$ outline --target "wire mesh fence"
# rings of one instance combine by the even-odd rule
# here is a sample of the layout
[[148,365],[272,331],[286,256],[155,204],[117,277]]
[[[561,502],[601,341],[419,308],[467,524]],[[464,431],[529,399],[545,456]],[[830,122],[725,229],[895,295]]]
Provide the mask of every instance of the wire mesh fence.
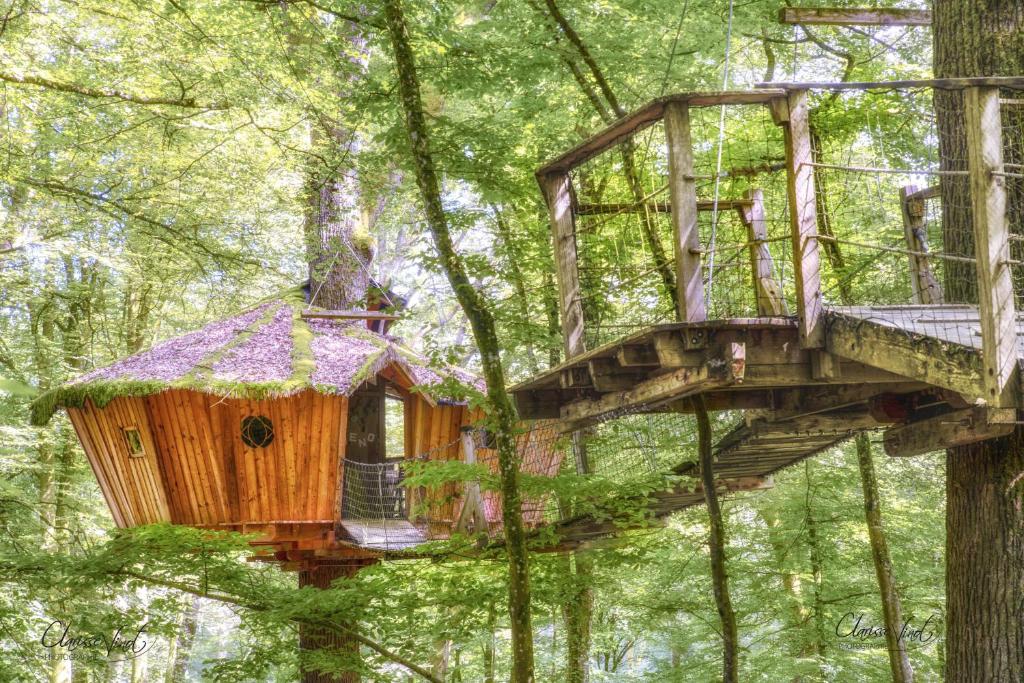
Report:
[[[630,138],[627,142],[576,167],[571,173],[576,199],[576,245],[582,304],[589,348],[619,337],[637,328],[676,319],[674,233],[668,188],[669,178],[668,148],[663,125],[660,121]],[[794,293],[789,252],[785,178],[778,175],[784,160],[783,136],[764,107],[730,106],[692,110],[691,132],[694,161],[693,179],[698,195],[698,221],[706,308],[710,317],[746,317],[758,314],[751,255],[758,247],[767,256],[780,299],[792,301]],[[752,195],[756,189],[758,236],[753,236],[751,221]]]
[[[943,339],[974,348],[980,340],[967,312],[954,310],[949,325],[905,306],[977,303],[979,275],[975,254],[962,93],[914,88],[812,93],[810,125],[812,177],[815,189],[813,213],[820,259],[821,299],[829,306],[888,307],[879,318],[897,325],[940,325]],[[763,106],[729,105],[689,109],[694,181],[697,189],[701,268],[707,318],[716,319],[796,313],[795,284],[785,148],[783,132]],[[587,347],[591,348],[622,337],[639,328],[676,319],[675,258],[667,140],[661,121],[570,170],[575,194],[577,259]],[[1002,110],[1007,214],[1012,234],[1019,234],[1024,210],[1023,100],[1006,98]],[[1014,237],[1009,262],[1019,283],[1024,240]]]

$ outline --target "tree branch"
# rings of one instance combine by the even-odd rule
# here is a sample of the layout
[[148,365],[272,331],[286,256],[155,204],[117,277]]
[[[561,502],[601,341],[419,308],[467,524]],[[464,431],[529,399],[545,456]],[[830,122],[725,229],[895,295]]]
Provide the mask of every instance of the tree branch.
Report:
[[93,88],[72,83],[56,81],[42,76],[34,75],[21,75],[0,71],[0,81],[18,85],[27,85],[80,96],[99,99],[112,99],[145,106],[173,106],[191,109],[215,111],[227,109],[231,106],[227,103],[212,103],[200,104],[193,98],[185,96],[183,91],[181,96],[176,98],[144,96],[114,89]]

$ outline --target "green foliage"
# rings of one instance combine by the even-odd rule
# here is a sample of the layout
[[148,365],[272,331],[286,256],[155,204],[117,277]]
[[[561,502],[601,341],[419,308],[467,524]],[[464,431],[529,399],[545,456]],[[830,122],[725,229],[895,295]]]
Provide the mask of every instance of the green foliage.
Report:
[[[254,552],[242,535],[164,525],[117,532],[67,419],[54,408],[160,391],[164,383],[122,382],[60,387],[71,377],[279,293],[305,278],[303,216],[309,187],[339,171],[356,175],[367,201],[364,238],[374,246],[373,277],[409,300],[409,310],[391,332],[434,360],[473,370],[480,360],[422,227],[387,39],[372,6],[342,2],[165,2],[17,0],[2,12],[0,65],[3,162],[0,166],[0,568],[0,673],[12,680],[49,681],[52,665],[40,660],[39,635],[52,620],[71,618],[83,631],[109,633],[119,625],[147,623],[157,647],[148,658],[148,681],[171,669],[170,644],[178,644],[186,680],[296,680],[296,623],[357,623],[365,637],[425,667],[450,640],[449,680],[484,681],[487,648],[494,647],[496,681],[508,677],[507,578],[500,551],[478,552],[473,538],[430,546],[433,559],[383,562],[328,591],[298,590],[295,576],[245,559]],[[567,64],[580,60],[537,2],[406,1],[452,231],[472,280],[493,304],[511,382],[558,362],[561,348],[548,222],[533,173],[541,163],[606,124]],[[644,498],[683,481],[670,468],[694,459],[694,432],[689,420],[632,416],[596,427],[589,442],[593,476],[521,477],[522,494],[598,519],[647,526],[588,548],[594,564],[593,681],[692,681],[714,679],[720,662],[702,508],[674,515],[663,528],[648,518]],[[834,626],[849,611],[880,621],[854,456],[845,447],[777,475],[774,490],[728,497],[729,565],[741,636],[743,680],[882,681],[889,675],[881,649],[846,649]],[[625,110],[670,91],[721,88],[726,3],[691,0],[560,0],[558,6],[583,40]],[[730,86],[739,88],[767,78],[870,80],[927,75],[928,31],[803,30],[774,23],[780,2],[735,3]],[[906,613],[919,622],[943,607],[943,465],[941,459],[877,460],[888,539]],[[922,100],[891,95],[816,99],[814,116],[828,161],[882,166],[928,165],[931,140]],[[650,255],[633,234],[606,228],[582,245],[609,270],[586,275],[587,313],[618,337],[616,323],[666,308],[665,292],[625,281]],[[538,680],[564,679],[564,611],[578,588],[565,555],[536,553],[531,568]],[[825,271],[830,291],[846,275],[859,301],[892,301],[907,294],[895,263],[851,250],[846,274]],[[898,216],[831,180],[837,236],[898,237]],[[723,156],[747,163],[778,161],[780,138],[765,135],[763,117],[729,118]],[[497,479],[484,467],[448,462],[407,464],[405,485],[437,487],[476,479],[493,492]],[[282,385],[218,387],[226,394],[260,398],[307,384],[313,371],[308,328],[295,312],[295,376]],[[588,168],[588,191],[607,202],[630,197],[618,157]],[[366,680],[405,680],[409,673],[392,659],[363,647]],[[131,664],[76,662],[75,680],[129,680]],[[942,676],[942,641],[910,652],[920,681]],[[333,125],[360,132],[355,158],[324,133]],[[479,393],[452,380],[446,390],[479,406]],[[550,547],[558,535],[551,528],[530,538],[535,547]],[[722,182],[723,193],[736,194],[753,184],[743,179]],[[891,177],[872,189],[892,198],[900,181]],[[659,178],[658,154],[650,154],[645,182]],[[198,634],[190,649],[178,640],[189,622]],[[881,150],[860,134],[868,126],[887,142]],[[336,668],[352,662],[323,654],[316,664]],[[764,186],[769,202],[782,197],[782,187]],[[189,607],[194,594],[204,595],[194,620]],[[289,303],[301,307],[301,290],[290,289]],[[715,427],[723,432],[736,416],[724,415]],[[700,149],[706,167],[717,150]],[[704,127],[717,134],[716,111]]]

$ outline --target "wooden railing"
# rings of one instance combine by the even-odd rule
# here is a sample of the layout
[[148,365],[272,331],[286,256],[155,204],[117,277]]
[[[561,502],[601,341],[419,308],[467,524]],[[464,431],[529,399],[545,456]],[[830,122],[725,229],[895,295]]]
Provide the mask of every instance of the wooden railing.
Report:
[[[571,176],[573,169],[660,121],[664,127],[668,155],[668,203],[651,202],[644,210],[671,213],[677,321],[698,323],[707,317],[697,214],[707,205],[697,197],[690,115],[695,108],[728,105],[767,106],[785,141],[785,170],[795,285],[795,309],[802,347],[811,350],[816,374],[826,376],[836,368],[826,351],[820,246],[825,237],[818,234],[817,202],[810,122],[809,90],[856,90],[912,88],[938,88],[962,90],[966,106],[964,126],[969,149],[967,175],[970,182],[978,292],[987,399],[995,406],[1016,402],[1014,382],[1018,356],[1016,323],[1007,220],[1000,115],[1000,88],[1024,89],[1024,78],[981,78],[977,79],[944,79],[881,83],[809,84],[766,84],[756,90],[682,94],[656,99],[547,163],[536,173],[548,206],[553,235],[562,330],[568,359],[587,350],[576,242],[576,216],[606,211],[608,207],[577,203]],[[930,191],[905,190],[902,201],[914,303],[941,304],[941,289],[931,274],[917,229],[919,201]],[[767,255],[755,212],[745,208],[750,223],[751,263],[759,316],[785,314],[781,298],[771,287],[771,273],[763,268]],[[731,199],[720,206],[737,208]],[[756,198],[750,197],[749,207],[756,207]]]

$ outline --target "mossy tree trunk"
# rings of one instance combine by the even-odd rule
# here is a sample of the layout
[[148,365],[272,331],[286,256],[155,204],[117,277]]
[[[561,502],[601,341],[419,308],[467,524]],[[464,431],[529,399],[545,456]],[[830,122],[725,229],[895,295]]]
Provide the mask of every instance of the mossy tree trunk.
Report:
[[483,297],[472,285],[463,262],[455,249],[441,199],[440,186],[425,119],[416,67],[400,0],[385,0],[384,12],[399,81],[398,85],[415,171],[427,222],[440,264],[471,327],[481,359],[486,387],[487,413],[496,436],[499,465],[500,490],[503,502],[503,521],[509,570],[509,606],[512,647],[512,683],[526,683],[534,679],[534,664],[530,606],[529,563],[521,511],[521,496],[519,488],[519,458],[515,443],[516,411],[505,388],[505,379],[494,318]]
[[[946,569],[947,599],[946,677],[948,681],[1024,681],[1024,471],[1024,432],[1019,428],[1011,437],[950,449],[947,453]],[[1024,4],[1017,0],[936,0],[933,4],[934,70],[936,77],[1015,76],[1024,73]],[[943,176],[940,183],[942,189],[944,252],[973,254],[972,205],[966,196],[966,183],[957,177]],[[964,170],[967,159],[962,92],[937,90],[935,95],[942,169]],[[972,303],[976,301],[975,272],[946,264],[946,301]],[[1015,234],[1022,234],[1020,208],[1024,203],[1019,184],[1009,184],[1010,227]],[[1019,135],[1004,152],[1006,162],[1022,163]],[[1019,130],[1024,114],[1016,111],[1004,113],[1004,123]]]

